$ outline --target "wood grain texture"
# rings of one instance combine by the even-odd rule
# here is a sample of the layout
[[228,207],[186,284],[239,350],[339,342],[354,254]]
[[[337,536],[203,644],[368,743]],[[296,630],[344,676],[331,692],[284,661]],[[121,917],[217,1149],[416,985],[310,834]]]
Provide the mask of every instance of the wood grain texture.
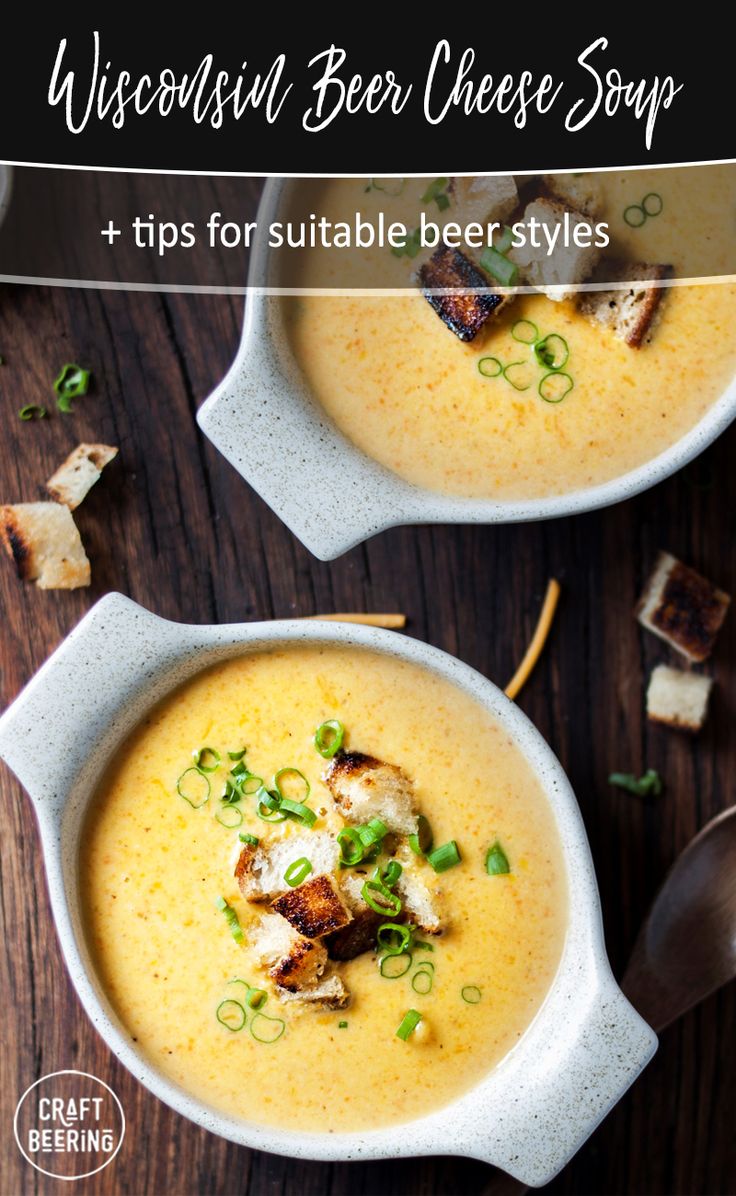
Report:
[[[630,612],[660,546],[690,562],[731,592],[736,591],[736,425],[697,464],[637,499],[600,513],[522,527],[410,528],[387,532],[329,565],[315,561],[203,438],[195,426],[194,410],[225,372],[237,347],[241,300],[7,287],[0,290],[1,500],[28,500],[79,439],[119,444],[121,454],[77,514],[94,568],[91,590],[44,594],[17,581],[8,562],[0,561],[2,702],[7,703],[97,598],[115,588],[167,618],[194,622],[237,621],[341,610],[406,611],[409,633],[455,654],[503,686],[527,647],[549,576],[558,576],[564,591],[550,642],[519,702],[563,761],[580,801],[598,870],[609,951],[617,975],[622,972],[640,921],[669,864],[704,821],[734,801],[736,768],[736,617],[728,618],[712,666],[718,685],[707,727],[697,740],[646,726],[643,689],[650,667],[669,656],[666,647],[640,630]],[[8,1196],[59,1191],[23,1161],[12,1140],[12,1117],[17,1097],[38,1075],[64,1067],[81,1068],[105,1078],[120,1096],[128,1119],[128,1135],[114,1165],[74,1187],[86,1196],[324,1196],[479,1196],[493,1192],[494,1173],[483,1164],[446,1157],[354,1166],[295,1163],[238,1148],[197,1129],[154,1099],[115,1061],[87,1021],[66,976],[50,916],[32,808],[15,779],[2,767],[2,938],[0,964],[4,1009],[0,1051],[0,1191]],[[736,1046],[736,986],[729,986],[665,1033],[656,1061],[548,1191],[562,1194],[728,1193],[736,1191]],[[15,417],[20,405],[47,399],[49,380],[64,360],[78,360],[94,369],[95,388],[71,416],[25,425]],[[642,801],[607,786],[608,771],[658,768],[666,779],[665,795]]]

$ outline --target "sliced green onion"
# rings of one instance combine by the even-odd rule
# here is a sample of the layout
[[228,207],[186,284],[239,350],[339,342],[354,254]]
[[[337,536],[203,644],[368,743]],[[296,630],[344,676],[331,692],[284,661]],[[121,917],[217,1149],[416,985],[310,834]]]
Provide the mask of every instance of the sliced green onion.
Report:
[[379,969],[381,976],[388,979],[395,979],[400,978],[408,972],[412,963],[412,956],[410,952],[405,951],[400,953],[387,953],[380,959]]
[[71,399],[87,394],[91,372],[73,363],[66,363],[62,368],[54,382],[53,387],[57,395],[57,406],[60,411],[67,413],[72,412]]
[[411,981],[411,987],[418,995],[426,995],[430,993],[433,986],[434,978],[432,972],[425,967],[417,969]]
[[338,1029],[343,1029],[348,1028],[348,1022],[345,1020],[341,1020],[338,1024]]
[[417,820],[417,829],[416,833],[409,836],[408,842],[411,849],[417,855],[423,856],[432,850],[433,844],[433,834],[429,822],[425,816],[420,814]]
[[445,177],[438,177],[431,183],[421,198],[423,203],[428,203],[437,198],[447,188],[449,180]]
[[210,780],[198,768],[191,766],[180,775],[177,781],[177,793],[195,809],[199,808],[209,801],[211,790]]
[[18,413],[20,419],[25,422],[30,421],[36,418],[41,419],[46,418],[47,414],[46,407],[34,404],[30,404],[22,407]]
[[641,205],[643,210],[647,217],[652,217],[657,216],[663,211],[663,201],[660,193],[648,193],[643,199]]
[[240,801],[242,794],[241,790],[237,786],[230,778],[226,778],[221,798],[222,802],[226,804],[234,804]]
[[417,256],[421,248],[421,232],[420,228],[416,228],[407,234],[399,245],[392,247],[391,251],[394,256],[401,257],[405,255],[412,259]]
[[388,832],[388,828],[379,818],[371,819],[366,825],[354,828],[366,853],[372,848],[379,844]]
[[435,200],[437,207],[440,212],[447,210],[450,206],[451,202],[449,196],[446,192],[438,194],[435,198]]
[[238,836],[239,840],[247,844],[254,846],[258,846],[259,842],[259,838],[248,832],[240,832]]
[[390,860],[384,869],[377,868],[374,879],[384,885],[389,889],[393,889],[401,876],[403,869],[400,863],[395,860]]
[[262,786],[257,793],[258,799],[256,807],[256,814],[263,821],[276,824],[287,820],[288,815],[281,810],[281,797],[273,791],[269,791]]
[[395,1034],[402,1040],[406,1041],[416,1028],[422,1019],[422,1015],[414,1009],[410,1009],[405,1014]]
[[490,378],[494,378],[500,376],[503,372],[503,366],[501,362],[498,358],[490,356],[482,357],[478,362],[478,371],[483,377]]
[[284,874],[284,880],[287,885],[292,888],[300,885],[313,870],[311,862],[305,857],[301,857],[289,865]]
[[410,946],[412,935],[411,927],[406,925],[393,922],[385,922],[377,929],[377,947],[387,955],[397,955],[406,952]]
[[358,831],[353,828],[344,828],[337,834],[337,840],[340,850],[341,863],[346,866],[353,866],[362,861],[364,854],[364,847]]
[[316,821],[317,817],[316,813],[309,807],[303,803],[283,797],[280,804],[280,809],[296,821],[309,828],[313,826]]
[[[398,915],[402,907],[401,899],[378,881],[368,880],[362,887],[361,894],[363,899],[373,911],[383,915]],[[380,902],[374,894],[380,895]]]
[[268,999],[268,993],[263,989],[254,987],[245,980],[240,978],[235,978],[227,983],[230,985],[235,984],[241,985],[246,989],[245,1002],[251,1009],[256,1010],[261,1009]]
[[195,767],[204,773],[213,773],[218,769],[221,763],[221,756],[215,749],[208,746],[205,746],[199,749],[195,749],[192,754],[194,761]]
[[[253,1038],[260,1043],[271,1044],[279,1040],[285,1031],[286,1023],[282,1018],[274,1018],[259,1011],[254,1014],[250,1024],[250,1032]],[[269,1024],[273,1028],[269,1030]]]
[[432,952],[435,950],[434,945],[427,942],[423,940],[419,940],[415,939],[413,943],[413,949],[423,949]]
[[[309,781],[299,769],[289,766],[279,769],[274,778],[272,786],[281,799],[287,797],[294,801],[306,800],[309,796],[311,791],[311,786]],[[290,778],[297,778],[300,783],[300,792],[296,793],[289,793],[288,789],[285,790],[285,779]]]
[[234,762],[238,762],[242,761],[246,753],[246,749],[244,748],[237,751],[228,751],[227,755],[230,760]]
[[533,322],[527,319],[521,319],[516,321],[511,330],[512,338],[517,342],[529,345],[535,344],[539,338],[539,329]]
[[324,722],[316,729],[314,737],[314,745],[318,753],[325,759],[331,759],[342,746],[345,734],[345,729],[342,723],[335,718]]
[[237,787],[241,794],[248,796],[252,796],[259,792],[263,785],[263,779],[251,773],[246,773],[242,780],[238,780]]
[[217,1020],[230,1031],[235,1032],[242,1030],[246,1023],[246,1012],[244,1008],[238,1001],[231,999],[226,999],[219,1004],[216,1011]]
[[556,371],[546,374],[541,380],[538,387],[538,392],[541,398],[548,403],[555,404],[561,402],[574,387],[573,379],[568,373]]
[[489,246],[484,249],[480,259],[480,266],[490,274],[501,286],[513,286],[518,278],[518,267],[495,248]]
[[428,861],[436,873],[441,873],[451,868],[460,863],[461,857],[457,844],[454,839],[437,848],[427,855]]
[[508,859],[498,839],[487,852],[485,864],[486,872],[490,875],[502,875],[509,874],[511,870]]
[[636,796],[659,796],[663,790],[663,782],[657,771],[649,768],[638,780],[633,774],[611,773],[608,779],[610,784],[623,789]]
[[514,233],[509,226],[505,226],[494,247],[500,254],[505,255],[512,246]]
[[228,803],[223,803],[223,808],[215,815],[216,821],[228,829],[235,829],[241,825],[243,821],[243,814],[235,805]]
[[240,945],[244,944],[245,938],[236,912],[223,897],[219,896],[215,904],[216,908],[224,914],[233,938]]
[[534,349],[535,355],[541,366],[553,371],[559,371],[567,362],[569,358],[569,347],[565,338],[555,333],[550,333],[535,344]]
[[527,361],[517,361],[509,363],[505,366],[502,372],[505,379],[517,391],[522,392],[530,389],[533,380],[530,363]]
[[647,214],[642,206],[638,204],[634,204],[627,207],[623,213],[623,219],[631,228],[639,228],[644,224],[647,218]]
[[368,184],[365,188],[366,193],[372,190],[379,191],[391,197],[397,197],[402,194],[406,183],[406,179],[402,178],[398,180],[392,179],[387,181],[390,185],[383,185],[378,182],[376,178],[370,178]]
[[482,995],[482,991],[478,986],[472,985],[466,985],[461,990],[461,996],[464,1001],[469,1004],[477,1004],[480,1002]]

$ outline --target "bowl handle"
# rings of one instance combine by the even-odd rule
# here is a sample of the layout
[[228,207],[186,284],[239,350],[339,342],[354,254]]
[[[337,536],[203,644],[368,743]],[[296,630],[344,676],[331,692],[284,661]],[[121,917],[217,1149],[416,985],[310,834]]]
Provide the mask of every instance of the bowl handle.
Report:
[[62,808],[66,797],[85,769],[95,748],[105,735],[118,733],[124,725],[126,704],[147,677],[155,675],[168,654],[181,656],[184,627],[159,618],[122,595],[114,592],[101,599],[71,632],[0,718],[0,758],[4,760],[35,802],[45,810]]

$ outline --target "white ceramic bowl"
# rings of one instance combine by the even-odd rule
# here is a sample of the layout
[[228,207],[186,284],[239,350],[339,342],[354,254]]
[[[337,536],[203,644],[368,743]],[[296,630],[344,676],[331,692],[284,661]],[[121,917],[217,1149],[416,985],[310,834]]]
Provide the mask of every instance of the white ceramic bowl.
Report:
[[[570,1158],[642,1070],[656,1049],[656,1037],[625,999],[612,977],[604,948],[599,901],[588,844],[577,803],[559,763],[524,714],[485,678],[445,653],[404,636],[364,627],[299,621],[221,626],[180,625],[162,620],[116,593],[101,600],[62,644],[0,720],[0,754],[29,792],[37,813],[54,916],[70,975],[88,1015],[114,1053],[145,1086],[177,1111],[215,1133],[253,1148],[306,1159],[353,1160],[452,1153],[486,1160],[534,1186],[546,1183]],[[347,645],[375,650],[417,664],[454,683],[477,700],[502,723],[535,770],[552,805],[562,841],[570,894],[570,922],[558,974],[538,1015],[516,1047],[480,1084],[450,1105],[410,1123],[361,1133],[310,1133],[258,1126],[211,1109],[163,1077],[139,1051],[114,1013],[96,977],[81,926],[78,861],[79,836],[87,804],[111,756],[156,700],[209,664],[268,647],[306,642]]]
[[[279,286],[275,259],[260,237],[252,253],[248,285],[255,289],[249,294],[240,348],[227,376],[198,411],[198,423],[212,442],[316,557],[329,561],[375,533],[397,525],[421,523],[502,523],[531,521],[584,512],[624,500],[665,479],[707,447],[736,416],[736,379],[693,429],[664,452],[642,466],[610,482],[558,496],[523,501],[471,499],[446,496],[411,485],[363,453],[335,425],[311,393],[291,353],[283,328],[278,297],[265,295],[262,290]],[[272,179],[266,182],[258,218],[261,228],[281,217],[297,180]]]

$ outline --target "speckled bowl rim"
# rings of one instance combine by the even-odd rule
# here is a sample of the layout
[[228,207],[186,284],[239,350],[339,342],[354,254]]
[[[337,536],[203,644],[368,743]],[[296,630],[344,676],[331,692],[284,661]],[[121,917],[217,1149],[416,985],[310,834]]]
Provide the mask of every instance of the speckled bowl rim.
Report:
[[[541,499],[499,501],[448,496],[414,486],[363,453],[337,427],[310,392],[294,362],[276,312],[280,300],[262,293],[262,289],[276,284],[274,256],[260,237],[252,251],[248,283],[254,290],[247,298],[241,344],[228,374],[200,408],[197,419],[207,437],[303,543],[318,559],[331,560],[378,532],[398,525],[430,523],[501,523],[528,522],[586,512],[629,499],[669,477],[709,446],[736,417],[736,377],[690,432],[649,462],[607,483]],[[278,217],[298,179],[268,179],[257,215],[261,228]]]
[[[154,1094],[193,1122],[237,1143],[270,1152],[311,1159],[356,1160],[451,1153],[483,1159],[534,1185],[546,1183],[569,1159],[649,1061],[657,1039],[624,998],[613,979],[605,952],[597,887],[582,819],[569,782],[552,752],[524,714],[484,677],[440,650],[396,633],[345,624],[293,621],[217,626],[192,626],[163,620],[119,594],[104,597],[72,632],[0,719],[0,754],[31,795],[37,814],[54,917],[70,975],[89,1017],[116,1056]],[[87,804],[111,755],[155,701],[208,665],[243,653],[301,644],[337,645],[377,651],[431,670],[479,700],[516,741],[549,796],[562,841],[570,891],[570,923],[559,971],[544,1004],[519,1043],[490,1074],[461,1098],[425,1117],[404,1124],[365,1132],[313,1133],[267,1128],[223,1115],[164,1078],[137,1050],[111,1007],[96,976],[83,933],[79,899],[78,843]]]

